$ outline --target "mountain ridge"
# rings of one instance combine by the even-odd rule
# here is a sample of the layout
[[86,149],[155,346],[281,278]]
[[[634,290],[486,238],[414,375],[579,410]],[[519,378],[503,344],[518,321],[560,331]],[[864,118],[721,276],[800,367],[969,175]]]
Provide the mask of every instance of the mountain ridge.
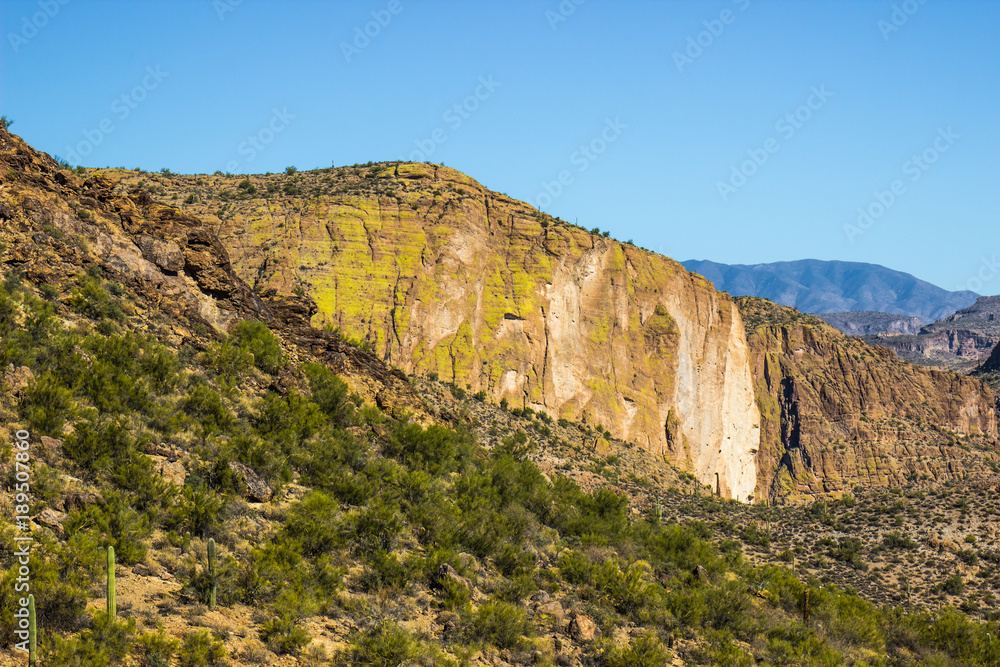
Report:
[[825,313],[859,311],[871,311],[918,317],[926,324],[947,316],[972,304],[978,295],[972,292],[950,292],[906,273],[875,264],[834,260],[806,259],[750,265],[738,264],[729,265],[706,260],[689,260],[681,262],[685,267],[707,277],[719,289],[737,296],[757,296],[809,313]]

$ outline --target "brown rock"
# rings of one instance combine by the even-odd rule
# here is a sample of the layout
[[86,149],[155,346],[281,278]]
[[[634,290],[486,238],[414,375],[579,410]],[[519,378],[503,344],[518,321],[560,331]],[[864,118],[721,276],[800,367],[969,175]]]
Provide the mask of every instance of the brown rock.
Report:
[[44,449],[51,454],[57,454],[60,450],[63,444],[62,440],[45,436],[41,436],[39,439],[39,443],[42,447]]
[[62,524],[68,517],[65,513],[56,510],[52,508],[44,508],[35,518],[37,522],[53,528],[58,534],[62,535],[64,531]]
[[230,469],[239,474],[243,481],[244,485],[244,496],[249,500],[256,502],[267,502],[273,497],[273,490],[261,477],[250,468],[241,462],[231,461],[229,464]]
[[[543,216],[522,202],[489,190],[464,174],[442,166],[403,164],[382,168],[377,181],[396,192],[396,202],[377,196],[321,196],[308,204],[290,197],[246,208],[243,214],[222,220],[219,233],[239,276],[285,295],[304,285],[320,308],[311,319],[333,324],[351,339],[373,341],[376,356],[389,359],[406,373],[437,373],[474,393],[485,390],[494,404],[505,398],[518,406],[606,427],[612,434],[695,472],[702,483],[712,483],[719,471],[724,495],[743,499],[755,489],[754,456],[760,432],[747,344],[740,315],[732,299],[673,260]],[[270,236],[284,252],[276,254],[246,241],[248,232]],[[389,392],[377,393],[378,405],[390,410],[399,403]],[[664,419],[673,410],[676,437],[668,442]]]
[[144,257],[155,264],[161,269],[175,273],[181,271],[184,267],[184,252],[176,242],[162,239],[158,239],[148,235],[142,234],[137,238],[137,243]]
[[440,566],[438,573],[438,584],[443,587],[446,581],[449,581],[456,585],[465,587],[470,593],[474,593],[474,586],[470,580],[461,576],[449,563],[445,563]]
[[29,368],[25,366],[15,368],[13,364],[9,364],[4,376],[4,385],[15,395],[19,395],[30,385],[34,378],[33,374]]
[[562,604],[557,601],[550,601],[539,605],[536,611],[536,615],[550,622],[554,628],[562,628],[565,622],[565,614]]
[[177,461],[170,461],[160,456],[152,455],[148,457],[154,461],[154,471],[170,483],[179,486],[183,486],[186,479],[187,473],[186,469],[183,464]]
[[598,635],[599,631],[594,621],[588,616],[580,614],[574,614],[568,626],[568,633],[575,641],[591,641]]

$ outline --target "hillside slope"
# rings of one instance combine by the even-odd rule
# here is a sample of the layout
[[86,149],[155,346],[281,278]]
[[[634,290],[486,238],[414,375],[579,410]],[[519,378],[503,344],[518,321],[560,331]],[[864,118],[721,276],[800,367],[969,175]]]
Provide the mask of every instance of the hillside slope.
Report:
[[[5,545],[31,532],[30,583],[38,614],[40,664],[84,667],[176,665],[311,667],[370,665],[633,667],[640,665],[879,664],[972,667],[998,663],[995,563],[996,481],[950,489],[877,492],[799,507],[748,506],[716,497],[651,454],[594,429],[523,409],[509,410],[439,381],[404,376],[362,350],[307,325],[316,308],[305,296],[254,295],[233,273],[215,234],[201,221],[140,191],[116,195],[98,175],[81,180],[0,130],[0,434],[0,511],[30,518],[0,528]],[[9,546],[0,552],[0,666],[18,666],[15,579],[23,576],[24,561]],[[106,555],[114,546],[117,612],[105,613]],[[31,470],[28,500],[16,493],[15,472]],[[985,615],[975,620],[946,605]],[[343,370],[350,388],[330,368]]]

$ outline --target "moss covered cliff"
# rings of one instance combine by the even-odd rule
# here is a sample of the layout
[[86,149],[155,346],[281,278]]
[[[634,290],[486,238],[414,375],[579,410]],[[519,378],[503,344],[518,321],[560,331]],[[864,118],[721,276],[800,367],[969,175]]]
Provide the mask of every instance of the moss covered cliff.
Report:
[[563,418],[599,425],[692,471],[713,488],[717,472],[724,494],[744,500],[756,487],[753,453],[758,444],[758,422],[743,324],[732,299],[674,261],[545,216],[522,202],[489,190],[455,170],[434,165],[401,163],[373,165],[284,176],[162,178],[154,188],[175,188],[193,195],[192,209],[216,223],[238,274],[259,290],[305,291],[319,304],[313,324],[335,327],[346,337],[371,344],[378,355],[406,372],[433,373],[459,386]]

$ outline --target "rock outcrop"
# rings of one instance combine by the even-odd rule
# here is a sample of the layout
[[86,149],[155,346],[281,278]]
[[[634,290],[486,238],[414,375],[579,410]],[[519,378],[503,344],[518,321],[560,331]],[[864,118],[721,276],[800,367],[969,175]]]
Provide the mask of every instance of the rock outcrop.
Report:
[[846,336],[814,318],[760,299],[742,297],[739,301],[747,326],[762,422],[761,446],[757,456],[759,480],[758,494],[777,500],[794,500],[807,495],[842,493],[859,484],[866,487],[986,477],[998,469],[997,416],[993,392],[979,381],[949,372],[931,370],[900,361],[889,351]]

